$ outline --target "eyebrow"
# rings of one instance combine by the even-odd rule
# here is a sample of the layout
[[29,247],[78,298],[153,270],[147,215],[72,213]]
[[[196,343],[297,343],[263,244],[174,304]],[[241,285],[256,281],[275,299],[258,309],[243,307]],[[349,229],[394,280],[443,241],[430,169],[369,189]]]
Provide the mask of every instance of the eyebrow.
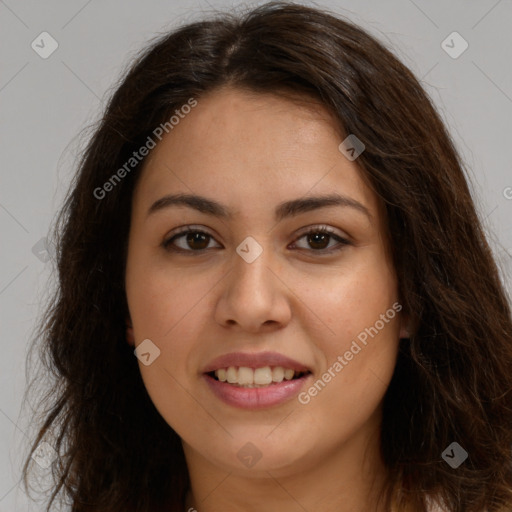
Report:
[[[368,208],[361,203],[352,198],[335,193],[329,195],[315,196],[311,196],[283,202],[278,205],[275,210],[275,219],[278,221],[307,212],[322,208],[334,206],[343,207],[350,207],[361,213],[365,214],[371,222],[373,217]],[[234,214],[228,207],[211,199],[201,196],[193,194],[185,194],[184,193],[167,195],[155,201],[150,207],[148,211],[148,216],[164,209],[175,206],[185,206],[196,210],[202,213],[223,219],[229,220],[233,218]]]

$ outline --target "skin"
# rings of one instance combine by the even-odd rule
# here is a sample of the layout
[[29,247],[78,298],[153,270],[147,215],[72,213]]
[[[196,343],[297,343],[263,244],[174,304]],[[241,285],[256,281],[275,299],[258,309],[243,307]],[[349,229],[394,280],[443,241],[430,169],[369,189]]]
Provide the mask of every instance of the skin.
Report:
[[[200,512],[225,511],[339,511],[381,510],[374,500],[387,474],[379,454],[379,429],[382,417],[382,400],[393,373],[400,337],[407,337],[406,316],[398,313],[308,404],[300,404],[296,396],[282,404],[261,410],[244,410],[223,403],[208,389],[200,369],[220,355],[237,351],[249,352],[276,351],[311,367],[315,381],[346,352],[357,335],[371,326],[399,299],[395,272],[391,261],[383,205],[363,180],[356,161],[350,162],[337,148],[344,137],[327,111],[311,100],[303,105],[275,95],[250,93],[224,86],[198,99],[198,103],[150,153],[134,192],[126,275],[126,290],[132,327],[126,340],[133,346],[149,338],[160,350],[160,356],[147,366],[139,362],[142,378],[156,409],[181,438],[191,481],[185,510],[192,506]],[[354,198],[369,210],[371,219],[352,207],[328,206],[275,222],[274,209],[283,201],[335,192]],[[233,219],[220,219],[185,206],[171,206],[148,215],[148,208],[157,200],[170,193],[195,193],[215,200],[234,211]],[[161,244],[180,228],[189,224],[208,232],[212,237],[187,244],[186,235],[174,241],[174,246],[188,252],[174,253]],[[341,246],[332,236],[322,244],[303,235],[303,227],[327,225],[350,244]],[[254,238],[264,250],[256,260],[248,264],[235,250],[248,235]],[[248,441],[255,445],[262,457],[251,469],[243,465],[236,455]]]

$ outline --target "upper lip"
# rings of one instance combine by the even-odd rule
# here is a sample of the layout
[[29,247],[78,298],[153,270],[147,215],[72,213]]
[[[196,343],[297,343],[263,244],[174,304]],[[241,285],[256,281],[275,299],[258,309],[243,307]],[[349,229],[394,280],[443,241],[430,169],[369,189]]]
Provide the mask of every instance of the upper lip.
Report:
[[258,368],[268,366],[280,366],[286,369],[292,369],[298,372],[307,372],[311,371],[307,366],[284,355],[274,352],[268,352],[251,353],[239,352],[227,354],[218,357],[209,363],[203,368],[202,373],[208,373],[223,368],[227,368],[231,366],[236,367],[241,367]]

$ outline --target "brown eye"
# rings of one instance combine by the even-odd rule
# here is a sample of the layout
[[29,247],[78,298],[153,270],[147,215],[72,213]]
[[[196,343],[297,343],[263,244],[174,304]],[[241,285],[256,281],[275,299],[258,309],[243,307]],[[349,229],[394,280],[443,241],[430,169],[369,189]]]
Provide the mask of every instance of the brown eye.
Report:
[[[344,246],[349,245],[349,241],[336,234],[333,229],[323,226],[319,227],[313,227],[297,239],[298,240],[305,238],[306,242],[309,247],[300,247],[303,249],[318,252],[331,252],[341,250]],[[339,247],[333,246],[329,247],[330,241],[336,241]]]
[[317,233],[307,234],[307,240],[310,245],[315,249],[325,249],[328,245],[331,235],[319,232]]
[[[218,245],[215,247],[210,246],[210,242],[215,240],[212,235],[202,230],[186,227],[180,232],[165,240],[162,244],[165,250],[171,252],[192,253],[202,253],[209,249],[222,247]],[[302,239],[306,239],[307,248],[298,246],[298,248],[308,251],[316,252],[320,254],[333,252],[341,250],[345,246],[350,244],[349,241],[336,234],[333,229],[325,226],[321,226],[311,228],[299,237],[293,245],[295,246],[297,241]],[[331,242],[338,242],[332,245]]]
[[[185,237],[186,242],[190,248],[200,250],[207,248],[209,239],[209,235],[199,232],[194,233],[187,233]],[[205,243],[206,240],[206,245]]]
[[[200,252],[208,249],[209,243],[214,238],[209,234],[201,230],[188,228],[181,232],[164,241],[162,245],[166,250],[180,252]],[[180,245],[175,242],[178,240],[182,241]]]

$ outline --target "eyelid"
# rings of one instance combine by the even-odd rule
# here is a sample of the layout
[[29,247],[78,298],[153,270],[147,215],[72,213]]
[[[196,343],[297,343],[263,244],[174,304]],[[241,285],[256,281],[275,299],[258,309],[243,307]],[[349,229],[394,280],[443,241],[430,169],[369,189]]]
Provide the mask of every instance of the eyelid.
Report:
[[348,242],[348,236],[342,236],[337,229],[325,224],[313,224],[300,229],[298,233],[297,237],[300,237],[311,232],[324,231],[337,236],[341,238],[346,238]]

